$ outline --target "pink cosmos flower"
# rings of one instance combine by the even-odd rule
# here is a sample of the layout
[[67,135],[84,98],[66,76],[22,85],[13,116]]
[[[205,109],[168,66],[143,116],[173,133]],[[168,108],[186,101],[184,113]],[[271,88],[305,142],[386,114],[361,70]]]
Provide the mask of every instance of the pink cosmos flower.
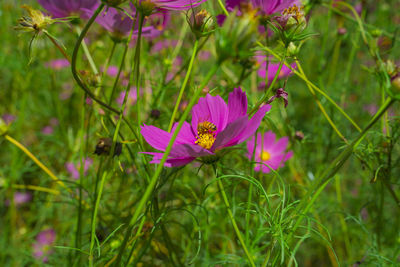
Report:
[[38,0],[38,3],[50,13],[55,18],[59,18],[71,16],[78,15],[83,18],[88,19],[88,10],[95,10],[98,6],[100,4],[100,0]]
[[226,7],[228,11],[232,11],[236,8],[240,9],[241,5],[250,3],[251,4],[253,8],[259,9],[262,14],[265,15],[269,15],[282,12],[285,9],[295,4],[297,5],[301,4],[299,0],[226,0]]
[[[65,165],[65,167],[70,175],[72,176],[72,178],[76,180],[79,179],[80,175],[80,170],[79,172],[80,166],[80,162],[77,164],[72,163],[74,162],[67,162]],[[84,175],[86,175],[89,168],[92,165],[93,161],[91,158],[87,157],[84,161]]]
[[33,256],[38,259],[41,259],[44,264],[48,261],[48,255],[49,255],[53,252],[50,246],[54,243],[56,236],[54,229],[48,229],[43,231],[42,231],[38,234],[36,238],[36,242],[33,245]]
[[[291,158],[293,155],[293,151],[286,152],[287,147],[288,143],[288,137],[284,137],[280,139],[276,140],[276,136],[273,132],[269,131],[262,136],[261,133],[257,133],[257,137],[255,155],[254,161],[265,163],[263,164],[256,164],[255,171],[261,171],[265,173],[269,173],[270,169],[268,166],[275,170],[284,165],[284,162]],[[254,135],[247,143],[248,153],[247,155],[250,160],[252,159],[255,144]]]
[[[263,105],[249,121],[247,113],[247,99],[246,95],[239,87],[229,94],[228,104],[219,96],[212,96],[208,94],[204,97],[200,98],[198,103],[192,108],[192,119],[191,124],[185,122],[180,130],[167,160],[165,166],[170,167],[181,166],[189,163],[199,157],[205,157],[215,155],[216,152],[224,148],[240,144],[250,137],[257,129],[266,113],[271,109],[269,105]],[[156,127],[145,125],[141,126],[141,133],[146,141],[154,148],[161,151],[165,151],[170,139],[178,124],[176,122],[171,132],[167,132]],[[164,153],[156,152],[143,152],[153,156],[151,163],[159,163]]]
[[59,70],[70,66],[70,64],[68,60],[66,59],[56,59],[45,63],[45,66],[49,68],[51,68],[55,70]]

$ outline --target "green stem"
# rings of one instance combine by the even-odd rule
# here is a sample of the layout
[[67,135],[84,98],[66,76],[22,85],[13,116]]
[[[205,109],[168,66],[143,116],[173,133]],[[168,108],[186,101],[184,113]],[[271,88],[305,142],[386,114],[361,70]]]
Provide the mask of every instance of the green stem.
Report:
[[113,41],[112,47],[110,53],[110,54],[106,60],[106,63],[105,63],[102,75],[101,82],[102,86],[104,83],[104,76],[107,74],[110,63],[112,58],[114,54],[117,43],[118,42]]
[[119,80],[123,67],[125,63],[125,59],[127,54],[128,48],[128,44],[125,44],[122,58],[118,71],[117,75],[113,84],[113,87],[110,94],[108,103],[110,106],[113,99],[115,93]]
[[221,8],[226,16],[229,16],[229,14],[221,0],[218,0],[218,2]]
[[93,251],[95,242],[96,230],[96,220],[99,206],[102,193],[104,186],[105,181],[108,173],[106,169],[103,173],[100,184],[99,191],[97,195],[96,201],[93,214],[91,229],[91,237],[89,253],[89,266],[93,266]]
[[308,191],[306,195],[304,196],[295,210],[293,214],[300,214],[292,230],[290,237],[292,237],[299,226],[304,216],[310,209],[313,204],[319,195],[330,181],[331,177],[333,177],[339,170],[363,139],[368,131],[379,119],[384,113],[395,101],[395,100],[388,98],[384,104],[371,120],[369,123],[354,141],[345,148],[332,162],[324,172],[321,177],[316,180]]
[[83,81],[79,75],[76,68],[77,58],[79,48],[82,42],[90,27],[104,7],[104,3],[101,3],[100,5],[89,20],[81,32],[75,45],[72,56],[71,61],[71,69],[73,76],[73,77],[79,86],[87,93],[89,97],[102,106],[111,111],[119,115],[120,112],[116,109],[110,106],[101,100],[96,97],[90,90]]
[[[139,217],[143,211],[152,192],[157,182],[158,178],[171,151],[178,134],[190,112],[192,108],[198,100],[203,89],[208,83],[211,78],[216,72],[221,64],[216,64],[208,73],[204,79],[202,84],[198,88],[195,92],[188,106],[185,110],[182,116],[179,121],[178,125],[171,138],[161,160],[160,161],[155,172],[151,178],[149,183],[143,195],[140,200],[130,221],[129,225],[130,227],[136,223]],[[116,266],[118,266],[130,235],[127,231],[124,241],[121,245],[119,253],[116,262]]]
[[245,253],[251,266],[255,267],[256,266],[249,252],[242,236],[236,222],[230,207],[230,205],[224,189],[223,183],[222,182],[220,178],[217,182],[220,190],[221,195],[223,199],[225,205],[227,209],[229,217],[231,221],[232,225]]
[[[325,97],[339,112],[343,114],[346,119],[360,132],[362,131],[361,129],[350,117],[338,104],[323,91],[315,85],[310,81],[309,81],[304,72],[302,73],[293,68],[286,62],[283,63],[296,75],[306,82],[306,84],[310,86],[313,89]],[[264,47],[262,48],[266,50],[269,52],[276,58],[280,61],[281,57],[268,47]],[[297,59],[296,64],[299,64],[299,61]]]
[[[83,37],[81,42],[83,50],[85,55],[88,60],[90,66],[93,72],[93,74],[97,76],[99,72],[93,59],[88,48],[84,39]],[[82,32],[80,28],[77,26],[76,25],[75,29],[78,35],[79,36],[80,36]]]
[[189,66],[184,79],[182,86],[181,86],[177,101],[176,102],[171,119],[169,124],[168,131],[169,132],[171,131],[179,106],[180,103],[185,89],[191,73],[195,57],[197,53],[198,44],[199,42],[197,38],[194,44],[192,55],[190,61]]
[[[265,101],[266,101],[271,90],[275,84],[275,83],[278,78],[284,63],[285,62],[286,54],[285,54],[283,58],[280,61],[280,63],[277,71],[275,74],[274,78],[271,83],[267,90],[265,92],[263,96],[258,102],[253,109],[249,112],[249,116],[253,115]],[[268,73],[265,74],[268,75]]]

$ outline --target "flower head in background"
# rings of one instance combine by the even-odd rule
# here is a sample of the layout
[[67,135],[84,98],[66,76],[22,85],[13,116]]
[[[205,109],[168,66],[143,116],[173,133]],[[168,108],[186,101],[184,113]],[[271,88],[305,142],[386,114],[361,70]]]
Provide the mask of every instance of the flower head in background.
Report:
[[[247,111],[247,99],[246,95],[239,87],[229,94],[228,104],[219,96],[212,96],[207,93],[206,97],[200,98],[198,103],[192,108],[192,119],[191,124],[185,122],[177,136],[168,159],[164,165],[170,167],[185,165],[189,163],[197,158],[213,156],[221,149],[239,144],[243,142],[251,136],[257,129],[266,113],[270,108],[269,104],[262,106],[251,119],[248,118]],[[141,133],[146,141],[154,148],[164,152],[168,144],[177,125],[176,122],[171,132],[167,132],[156,127],[145,125],[141,127]],[[164,153],[156,152],[143,152],[154,156],[151,163],[159,163]]]
[[285,162],[293,156],[293,151],[286,152],[288,144],[288,137],[284,137],[280,139],[276,140],[276,136],[273,132],[269,131],[262,135],[259,133],[257,134],[256,145],[254,135],[247,143],[248,154],[247,155],[250,160],[252,159],[254,149],[255,147],[255,156],[254,161],[263,163],[265,164],[256,164],[255,171],[261,171],[265,173],[269,173],[271,168],[275,170],[283,166]]
[[64,58],[60,59],[55,59],[45,63],[45,65],[46,67],[54,69],[54,70],[58,70],[69,67],[70,66],[70,62],[66,59],[62,59]]
[[[72,176],[72,178],[76,180],[80,178],[80,162],[77,164],[72,163],[74,162],[67,162],[65,165],[65,167],[70,175]],[[88,158],[84,159],[84,175],[86,175],[89,168],[92,165],[93,161],[91,158],[87,157]]]
[[[16,206],[21,206],[21,205],[31,201],[32,199],[32,194],[29,192],[15,192],[13,196],[14,200],[15,207]],[[5,202],[5,205],[8,206],[12,203],[11,202],[8,198]]]
[[60,18],[72,16],[77,15],[85,19],[89,18],[87,10],[88,11],[92,10],[93,11],[98,7],[101,1],[99,0],[38,0],[38,3],[45,9],[55,18]]
[[257,9],[264,15],[271,15],[275,13],[279,13],[283,11],[287,8],[295,4],[299,5],[301,1],[297,0],[226,0],[226,7],[228,11],[233,11],[238,8],[239,12],[245,7],[248,8],[248,5],[251,4],[252,8]]
[[55,241],[56,237],[56,233],[55,233],[54,229],[46,229],[48,230],[41,231],[36,237],[36,241],[33,245],[33,256],[38,259],[43,260],[41,261],[45,263],[48,262],[48,255],[49,255],[53,252],[51,248],[51,247]]

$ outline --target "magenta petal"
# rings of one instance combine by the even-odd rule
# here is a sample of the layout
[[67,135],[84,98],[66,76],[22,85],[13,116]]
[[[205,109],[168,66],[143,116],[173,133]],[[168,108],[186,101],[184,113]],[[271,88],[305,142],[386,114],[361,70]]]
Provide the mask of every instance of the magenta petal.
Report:
[[[276,137],[275,133],[271,132],[273,131],[269,131],[265,133],[263,139],[263,146],[264,150],[269,151],[272,146],[274,146],[275,141]],[[261,147],[261,142],[260,145]]]
[[237,143],[239,144],[249,138],[258,128],[260,124],[266,113],[267,112],[271,109],[271,106],[269,105],[265,105],[261,107],[251,119],[248,123],[246,128],[245,129],[241,134]]
[[219,95],[215,96],[214,97],[208,94],[207,94],[206,98],[211,116],[211,118],[212,122],[216,125],[217,129],[217,133],[221,131],[226,127],[228,120],[228,107],[225,102]]
[[201,98],[200,98],[197,104],[193,106],[192,111],[192,118],[191,127],[192,125],[193,132],[197,133],[197,126],[199,122],[206,120],[210,120],[211,118],[211,116],[206,99],[203,97]]
[[[185,143],[194,144],[196,140],[196,138],[192,130],[191,126],[188,122],[184,122],[177,136],[175,144],[183,144]],[[172,128],[171,133],[173,133],[178,125],[178,123],[175,123]]]
[[247,115],[245,115],[236,120],[228,125],[223,131],[218,134],[214,143],[211,149],[213,151],[216,149],[218,149],[232,145],[235,145],[238,136],[241,136],[241,133],[246,130],[245,129],[248,124],[248,122]]
[[247,114],[247,98],[245,92],[242,91],[240,87],[239,88],[235,88],[234,91],[229,94],[228,105],[229,114],[228,119],[228,123],[232,122],[238,118]]
[[274,145],[269,148],[269,149],[271,152],[272,153],[277,153],[277,154],[281,153],[286,150],[289,141],[288,137],[284,137],[280,139]]
[[174,145],[171,151],[170,156],[173,158],[197,157],[207,156],[215,154],[202,147],[194,144],[180,144],[178,145]]
[[212,96],[208,94],[205,98],[200,98],[198,104],[195,105],[192,110],[192,121],[191,125],[192,125],[193,132],[197,132],[197,126],[199,122],[208,121],[213,123],[217,128],[217,133],[221,131],[226,127],[228,120],[228,108],[224,100],[219,96]]
[[141,127],[141,133],[144,138],[146,141],[148,143],[154,148],[158,150],[165,150],[168,145],[170,139],[172,135],[172,134],[158,128],[150,125],[150,126],[145,125]]

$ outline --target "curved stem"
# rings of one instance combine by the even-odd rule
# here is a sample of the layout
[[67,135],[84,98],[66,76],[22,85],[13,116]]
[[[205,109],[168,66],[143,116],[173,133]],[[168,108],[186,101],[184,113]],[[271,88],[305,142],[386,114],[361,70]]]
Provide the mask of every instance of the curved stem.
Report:
[[299,226],[304,216],[310,209],[316,199],[330,181],[331,178],[336,174],[352,153],[354,149],[358,146],[365,136],[367,132],[379,119],[385,112],[395,101],[395,100],[388,98],[384,104],[371,120],[369,123],[359,135],[351,144],[347,145],[346,149],[339,154],[332,162],[320,177],[316,180],[307,193],[302,199],[293,214],[300,214],[292,230],[290,237],[293,236],[296,230]]
[[71,68],[72,74],[75,80],[82,89],[87,93],[89,97],[102,106],[115,113],[119,115],[120,112],[116,109],[110,106],[101,100],[96,97],[85,84],[82,80],[77,71],[76,67],[78,51],[83,39],[96,18],[104,7],[104,3],[101,3],[100,5],[89,20],[81,32],[75,45],[72,56],[71,61]]
[[[360,132],[362,131],[361,129],[350,117],[338,104],[323,91],[320,89],[310,81],[309,81],[304,72],[302,73],[293,68],[286,62],[283,63],[295,74],[303,80],[313,89],[324,96],[339,112],[343,114],[346,119]],[[263,50],[264,49],[271,53],[275,58],[279,59],[278,60],[282,58],[272,50],[270,48],[263,46]],[[296,61],[296,64],[299,64],[299,61]],[[300,66],[299,71],[301,67],[302,66]]]
[[172,128],[173,124],[175,120],[176,114],[178,110],[183,94],[190,76],[192,69],[194,60],[197,53],[198,44],[199,42],[197,38],[194,44],[192,55],[190,60],[188,69],[186,74],[182,85],[180,89],[179,95],[174,108],[173,113],[171,117],[168,129],[168,132],[170,132]]

